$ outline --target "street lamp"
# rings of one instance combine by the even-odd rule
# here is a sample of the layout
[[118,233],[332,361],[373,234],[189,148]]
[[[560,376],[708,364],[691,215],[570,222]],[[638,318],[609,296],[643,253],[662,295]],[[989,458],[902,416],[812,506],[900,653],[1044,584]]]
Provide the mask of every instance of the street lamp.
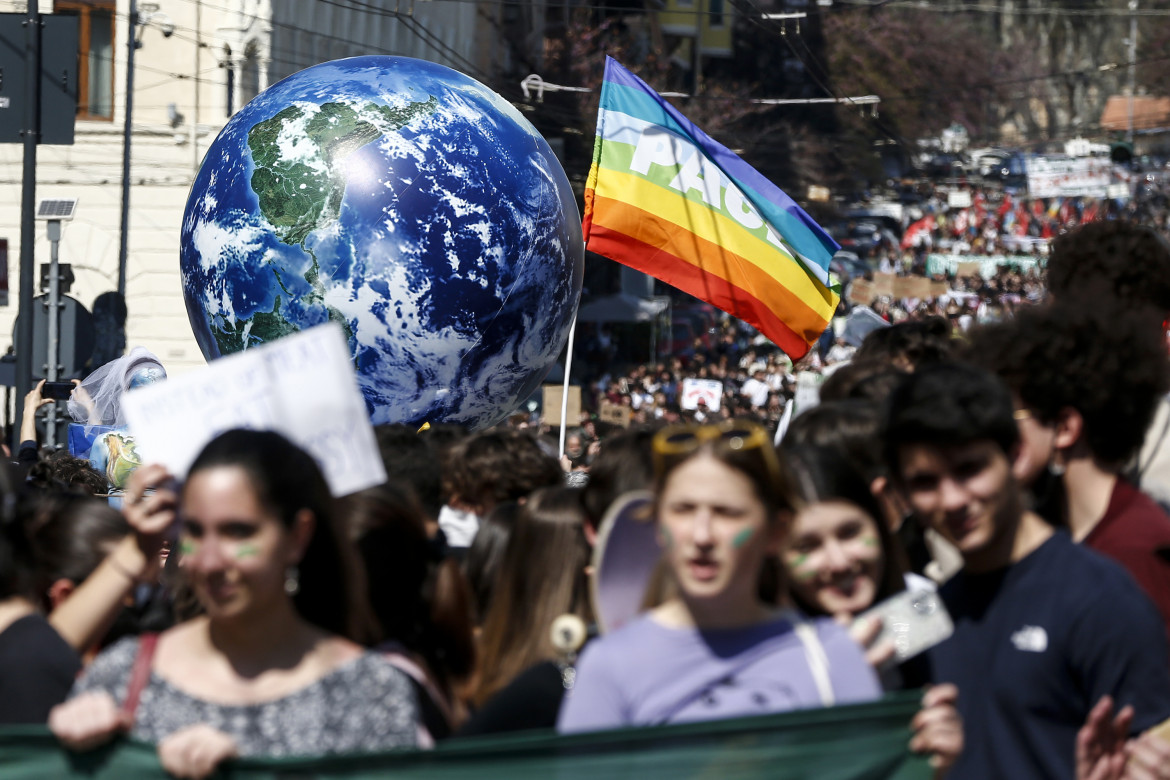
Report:
[[[59,246],[62,230],[62,222],[73,220],[78,199],[40,200],[36,213],[36,220],[47,222],[47,236],[50,242],[50,258],[47,299],[44,304],[47,308],[47,345],[44,375],[47,382],[57,382],[60,378],[60,318],[62,305],[61,299],[59,259]],[[57,402],[53,401],[46,413],[45,444],[51,447],[56,446],[57,422]],[[24,316],[32,316],[30,311]]]

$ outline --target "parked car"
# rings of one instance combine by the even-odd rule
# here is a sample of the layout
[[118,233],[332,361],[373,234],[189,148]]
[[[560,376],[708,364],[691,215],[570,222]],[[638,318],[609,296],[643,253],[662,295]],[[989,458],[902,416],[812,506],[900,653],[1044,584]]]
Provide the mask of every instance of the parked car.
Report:
[[840,280],[843,285],[856,278],[863,277],[872,270],[870,266],[859,258],[855,253],[843,250],[836,253],[830,263],[830,269]]
[[826,231],[835,239],[842,249],[853,253],[864,261],[883,241],[892,246],[898,246],[899,240],[895,234],[877,222],[868,220],[854,221],[849,221],[832,223],[826,227]]

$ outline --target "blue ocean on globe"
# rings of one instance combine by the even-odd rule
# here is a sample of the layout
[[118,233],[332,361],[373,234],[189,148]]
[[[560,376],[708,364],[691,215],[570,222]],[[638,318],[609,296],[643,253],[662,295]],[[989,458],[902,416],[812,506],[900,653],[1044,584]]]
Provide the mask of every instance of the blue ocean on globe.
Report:
[[406,57],[368,56],[329,62],[301,71],[268,88],[234,115],[209,149],[188,198],[182,227],[181,268],[185,301],[193,332],[209,361],[332,320],[345,330],[359,382],[373,422],[452,422],[479,429],[501,420],[535,391],[562,350],[575,315],[582,282],[583,248],[579,211],[566,176],[547,143],[513,106],[479,82],[444,66]]

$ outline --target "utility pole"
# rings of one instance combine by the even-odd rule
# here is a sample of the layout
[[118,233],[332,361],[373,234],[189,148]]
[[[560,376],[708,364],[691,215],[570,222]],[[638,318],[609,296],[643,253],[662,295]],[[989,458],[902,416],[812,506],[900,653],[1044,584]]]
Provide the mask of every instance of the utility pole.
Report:
[[198,175],[201,159],[199,152],[198,129],[198,120],[200,108],[201,70],[201,50],[202,46],[201,27],[202,11],[201,0],[195,0],[195,43],[194,96],[193,112],[191,128],[191,142],[193,161],[193,175]]
[[127,33],[126,89],[124,111],[124,127],[122,173],[122,194],[117,289],[119,295],[125,298],[128,251],[128,236],[132,126],[135,51],[137,46],[136,35],[139,22],[139,16],[136,0],[129,0],[129,15]]
[[[25,56],[26,80],[26,103],[23,142],[23,176],[21,210],[21,233],[18,317],[16,338],[15,419],[18,426],[23,417],[25,395],[32,389],[33,339],[33,301],[35,265],[35,219],[37,146],[40,140],[41,120],[40,96],[41,76],[41,46],[42,20],[37,0],[29,0],[27,9]],[[19,443],[19,434],[13,438],[15,448]]]
[[701,83],[701,50],[704,10],[709,0],[695,0],[694,4],[695,12],[695,34],[692,55],[692,69],[693,81],[692,96],[696,96],[700,93]]
[[1131,13],[1130,19],[1129,46],[1129,72],[1128,125],[1127,140],[1130,145],[1131,154],[1133,152],[1134,134],[1134,107],[1136,84],[1135,65],[1136,57],[1137,19],[1136,12],[1138,5],[1138,0],[1129,0],[1128,6]]

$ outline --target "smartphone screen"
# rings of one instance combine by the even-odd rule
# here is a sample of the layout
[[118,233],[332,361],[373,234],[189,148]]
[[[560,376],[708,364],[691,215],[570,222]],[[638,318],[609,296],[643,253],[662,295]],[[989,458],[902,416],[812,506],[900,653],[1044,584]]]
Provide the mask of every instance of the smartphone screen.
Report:
[[58,400],[64,400],[69,398],[75,385],[71,382],[45,382],[41,392],[43,398]]

